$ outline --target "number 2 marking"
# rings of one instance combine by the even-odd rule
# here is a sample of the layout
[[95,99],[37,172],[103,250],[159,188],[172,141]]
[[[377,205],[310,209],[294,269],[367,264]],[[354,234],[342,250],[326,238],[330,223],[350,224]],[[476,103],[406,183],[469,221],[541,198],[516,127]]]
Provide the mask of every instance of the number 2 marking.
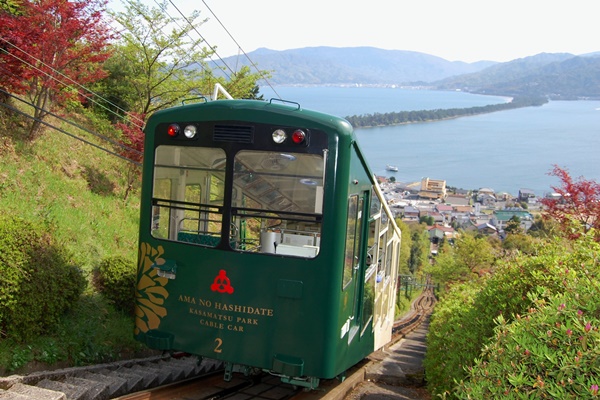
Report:
[[218,338],[215,340],[216,345],[213,351],[216,353],[222,353],[222,348],[221,348],[223,341],[222,339]]

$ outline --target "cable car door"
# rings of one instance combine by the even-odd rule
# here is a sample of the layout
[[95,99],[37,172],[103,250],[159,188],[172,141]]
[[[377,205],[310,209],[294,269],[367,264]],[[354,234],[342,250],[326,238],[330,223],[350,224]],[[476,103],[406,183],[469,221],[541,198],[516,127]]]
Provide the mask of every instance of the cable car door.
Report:
[[359,299],[361,283],[360,274],[359,274],[362,256],[361,252],[363,216],[364,214],[364,194],[360,195],[356,194],[350,196],[348,200],[348,218],[346,236],[346,243],[343,279],[344,291],[344,305],[350,307],[348,310],[349,314],[346,323],[342,329],[342,338],[346,333],[348,336],[348,342],[350,344],[360,329],[359,308],[360,303]]

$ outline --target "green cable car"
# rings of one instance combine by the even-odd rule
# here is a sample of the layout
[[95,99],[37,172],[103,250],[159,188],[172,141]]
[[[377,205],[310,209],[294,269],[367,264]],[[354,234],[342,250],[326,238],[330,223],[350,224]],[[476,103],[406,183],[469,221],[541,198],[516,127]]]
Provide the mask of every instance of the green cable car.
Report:
[[350,124],[342,118],[302,109],[297,103],[249,100],[217,100],[172,108],[154,113],[146,124],[140,229],[140,250],[137,276],[135,337],[151,348],[168,351],[182,351],[225,362],[227,380],[235,372],[265,371],[280,376],[282,381],[314,390],[321,379],[340,377],[349,368],[390,341],[394,318],[400,238],[400,232],[361,151]]

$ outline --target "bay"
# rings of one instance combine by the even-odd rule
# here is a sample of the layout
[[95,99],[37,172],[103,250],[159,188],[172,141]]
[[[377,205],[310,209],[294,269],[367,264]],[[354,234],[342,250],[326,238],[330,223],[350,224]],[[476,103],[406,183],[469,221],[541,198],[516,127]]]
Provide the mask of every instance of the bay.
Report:
[[496,96],[487,96],[455,91],[437,91],[383,87],[293,86],[279,86],[272,88],[260,88],[265,99],[280,98],[298,103],[304,108],[328,113],[344,118],[349,116],[400,111],[410,111],[453,108],[465,108],[507,102],[508,98]]
[[[600,101],[552,101],[540,107],[530,107],[440,121],[361,129],[356,130],[359,143],[373,172],[379,175],[393,176],[399,181],[408,183],[418,181],[425,177],[447,181],[447,185],[467,189],[491,188],[497,192],[505,192],[516,195],[521,188],[530,189],[540,196],[552,191],[551,187],[561,183],[549,173],[555,164],[568,170],[574,179],[580,176],[598,181],[600,177],[598,154],[600,147]],[[443,108],[459,108],[494,104],[507,101],[505,97],[476,95],[469,93],[365,87],[276,87],[278,94],[284,99],[300,103],[302,107],[336,115],[341,117],[379,112],[404,111]],[[399,171],[394,173],[385,170],[387,164],[397,165]]]

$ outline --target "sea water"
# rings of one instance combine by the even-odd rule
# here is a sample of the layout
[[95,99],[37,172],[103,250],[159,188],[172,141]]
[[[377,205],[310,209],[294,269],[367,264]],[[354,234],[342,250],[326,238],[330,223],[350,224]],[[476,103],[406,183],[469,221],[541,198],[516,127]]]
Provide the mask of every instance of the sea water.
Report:
[[[555,164],[567,169],[573,178],[600,179],[600,163],[597,158],[600,148],[600,101],[552,101],[540,107],[529,107],[440,121],[361,129],[356,130],[360,145],[373,172],[379,175],[393,176],[399,181],[408,183],[418,181],[425,177],[447,181],[447,185],[467,189],[491,188],[497,192],[506,192],[516,195],[521,188],[530,189],[540,196],[552,191],[552,186],[560,186],[560,181],[549,174]],[[465,108],[509,101],[505,97],[477,95],[462,92],[366,87],[282,87],[274,87],[278,94],[268,93],[271,89],[260,89],[266,98],[277,97],[297,102],[304,108],[313,109],[343,117],[375,113],[448,108]],[[390,172],[384,168],[389,164],[398,166],[399,172]]]

